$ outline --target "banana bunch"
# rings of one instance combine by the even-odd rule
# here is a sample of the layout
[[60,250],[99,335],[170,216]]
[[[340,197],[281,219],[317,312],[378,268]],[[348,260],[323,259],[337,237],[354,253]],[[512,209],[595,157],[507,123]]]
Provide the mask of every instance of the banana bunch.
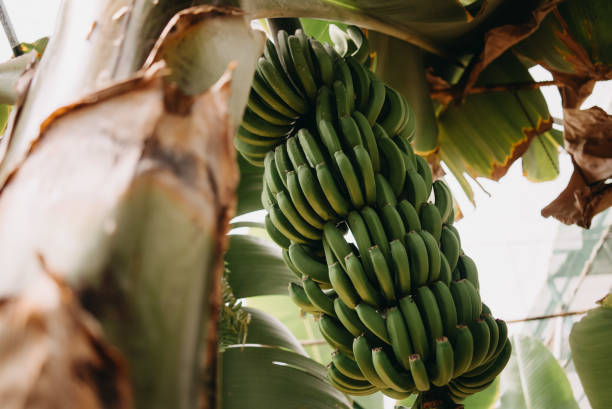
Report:
[[349,27],[346,33],[338,29],[330,33],[335,45],[321,44],[298,30],[292,35],[280,30],[275,44],[268,40],[263,56],[259,59],[247,108],[235,141],[236,149],[252,164],[264,167],[262,203],[267,212],[265,223],[269,235],[282,249],[284,261],[300,281],[289,284],[290,297],[304,312],[316,315],[321,334],[336,351],[328,368],[328,379],[338,390],[355,395],[365,395],[380,391],[397,399],[435,387],[442,388],[457,402],[489,385],[506,365],[511,350],[504,321],[494,319],[480,299],[477,266],[462,250],[460,238],[454,225],[453,197],[443,180],[434,181],[428,163],[413,152],[410,142],[415,129],[415,116],[402,95],[386,85],[367,68],[370,62],[367,38],[357,27]]

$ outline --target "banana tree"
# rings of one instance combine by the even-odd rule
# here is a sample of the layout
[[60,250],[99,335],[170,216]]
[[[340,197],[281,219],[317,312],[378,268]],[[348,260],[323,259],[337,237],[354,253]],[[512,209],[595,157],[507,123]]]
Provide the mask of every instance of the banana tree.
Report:
[[[3,103],[14,105],[0,145],[0,288],[2,292],[0,350],[3,359],[0,397],[6,407],[193,408],[260,406],[364,407],[328,383],[323,366],[309,359],[293,335],[264,313],[242,308],[234,298],[284,293],[291,274],[280,262],[280,249],[259,240],[227,239],[230,218],[260,208],[262,172],[238,156],[231,142],[242,119],[258,57],[263,52],[265,37],[248,23],[261,18],[321,18],[356,25],[369,31],[377,75],[403,94],[416,114],[415,151],[428,159],[437,178],[443,161],[470,195],[465,175],[498,178],[522,155],[526,175],[541,181],[555,176],[560,141],[539,91],[525,69],[536,61],[550,69],[563,92],[566,113],[566,139],[578,170],[565,195],[580,191],[579,203],[558,198],[557,214],[574,214],[565,221],[588,225],[592,216],[609,205],[609,151],[595,152],[589,146],[607,143],[610,134],[599,130],[610,120],[603,112],[577,109],[595,81],[610,78],[610,41],[605,22],[611,11],[606,2],[548,1],[517,5],[509,1],[373,2],[265,0],[212,2],[152,0],[64,1],[53,35],[40,61],[31,57],[5,87]],[[224,270],[223,254],[230,241],[235,253]],[[248,283],[250,268],[266,265],[258,279]],[[304,28],[315,29],[325,23],[305,20]],[[584,144],[585,129],[598,131]],[[297,24],[295,20],[280,20],[281,28]],[[561,42],[553,48],[537,47],[541,43]]]

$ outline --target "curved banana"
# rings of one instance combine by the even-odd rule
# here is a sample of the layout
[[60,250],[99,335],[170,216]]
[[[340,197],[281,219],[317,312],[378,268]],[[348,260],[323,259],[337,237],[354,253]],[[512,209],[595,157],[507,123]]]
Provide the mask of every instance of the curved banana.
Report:
[[405,237],[406,231],[402,218],[396,207],[390,204],[388,204],[379,209],[382,215],[382,221],[389,240],[399,240],[403,242]]
[[360,254],[364,269],[369,279],[375,282],[376,278],[370,256],[368,250],[372,245],[366,224],[359,212],[354,210],[348,214],[347,221],[350,230],[354,238]]
[[431,290],[434,295],[439,308],[441,319],[442,317],[443,334],[450,339],[453,339],[456,330],[457,322],[457,313],[450,289],[441,281],[436,281],[430,285]]
[[309,277],[315,281],[329,284],[330,282],[327,266],[312,255],[308,253],[304,246],[293,242],[289,247],[288,254],[291,262],[302,275]]
[[[344,58],[340,58],[336,60],[336,64],[334,72],[335,76],[335,79],[340,81],[344,86],[346,90],[346,96],[348,104],[348,109],[349,115],[354,109],[355,100],[355,96],[353,80],[350,70]],[[340,118],[344,117],[339,115],[339,119]]]
[[355,309],[362,323],[375,335],[381,340],[390,345],[390,341],[385,322],[384,318],[381,315],[375,308],[365,303],[360,303],[362,304],[357,305]]
[[272,222],[269,213],[265,217],[265,228],[268,235],[274,242],[282,248],[285,249],[289,248],[291,243],[289,239],[276,229]]
[[303,287],[296,283],[293,282],[289,284],[289,295],[294,304],[296,304],[298,307],[307,312],[319,312],[320,310],[315,306],[311,303],[306,294]]
[[362,300],[367,304],[375,308],[382,305],[383,301],[382,297],[375,287],[371,283],[366,274],[358,257],[351,253],[345,259],[347,275],[348,275],[355,289]]
[[335,102],[337,115],[338,120],[342,118],[345,118],[351,115],[351,101],[350,101],[347,88],[343,82],[339,80],[335,80],[332,85],[333,89],[333,93],[335,98]]
[[449,287],[452,280],[452,272],[450,268],[449,264],[443,252],[440,254],[441,260],[441,264],[439,280],[441,281]]
[[438,280],[440,275],[441,263],[441,255],[440,250],[436,241],[434,237],[426,230],[422,230],[418,232],[423,240],[427,249],[429,272],[427,282],[433,282]]
[[357,365],[363,374],[370,383],[380,388],[387,388],[386,383],[382,381],[377,374],[373,364],[371,347],[365,335],[360,335],[354,339],[352,349]]
[[277,203],[268,209],[271,222],[274,226],[279,232],[290,240],[297,243],[304,244],[309,244],[312,242],[306,238],[299,233],[292,225],[287,219],[282,212]]
[[329,265],[329,277],[333,288],[336,292],[338,296],[349,308],[354,309],[361,300],[345,271],[342,268],[338,262]]
[[[387,180],[384,176],[379,173],[375,174],[376,184],[376,204],[377,208],[382,208],[386,205],[396,206],[397,202],[397,199],[392,189]],[[417,218],[418,221],[418,215]]]
[[242,119],[241,126],[253,134],[267,138],[279,138],[289,133],[292,128],[292,125],[276,125],[269,122],[258,116],[254,112],[247,108]]
[[318,230],[322,230],[325,221],[315,212],[309,204],[300,186],[299,179],[296,171],[292,170],[286,173],[287,189],[291,200],[300,216],[310,225]]
[[469,325],[469,328],[472,333],[474,344],[474,351],[472,361],[470,365],[470,369],[476,368],[478,366],[483,363],[484,359],[486,358],[490,342],[490,332],[487,324],[483,319],[478,319]]
[[277,145],[274,151],[274,163],[276,167],[277,172],[280,177],[282,182],[286,188],[288,188],[287,175],[288,172],[293,170],[293,168],[287,152],[285,144]]
[[321,140],[327,149],[327,150],[332,158],[336,151],[337,152],[342,150],[341,142],[331,122],[325,119],[318,122],[318,129],[320,136]]
[[407,247],[410,262],[411,280],[413,287],[418,287],[424,285],[427,281],[429,274],[429,258],[426,245],[422,237],[416,231],[411,231],[405,235],[406,249]]
[[457,314],[457,320],[459,324],[468,324],[473,321],[472,316],[472,299],[469,293],[469,290],[466,286],[464,280],[451,282],[450,288],[454,303],[455,303]]
[[309,278],[305,278],[303,281],[303,287],[307,296],[311,303],[313,305],[319,310],[330,316],[335,317],[334,307],[332,299],[325,294],[317,284],[313,280]]
[[495,360],[493,365],[488,368],[484,373],[473,377],[463,376],[459,378],[462,384],[468,387],[479,387],[495,379],[506,365],[510,357],[512,349],[510,342],[506,342],[500,353]]
[[316,165],[325,161],[323,154],[317,142],[310,132],[307,129],[303,128],[298,131],[297,136],[301,147],[305,155],[309,165],[314,168]]
[[288,45],[292,61],[296,71],[301,87],[304,91],[308,99],[312,101],[316,98],[317,88],[310,65],[307,61],[306,54],[310,55],[310,49],[303,49],[300,39],[296,36],[288,36]]
[[381,221],[376,211],[369,207],[366,206],[361,209],[360,213],[367,226],[373,244],[379,247],[388,263],[390,260],[390,252],[389,241],[387,237]]
[[386,177],[396,197],[399,197],[403,190],[406,179],[406,169],[402,154],[401,152],[394,142],[388,136],[381,125],[376,124],[373,126],[373,130],[381,155],[381,166],[383,175]]
[[334,220],[338,217],[325,197],[323,192],[313,173],[312,169],[306,165],[303,165],[297,168],[297,174],[300,187],[307,201],[310,206],[320,218],[326,221]]
[[321,83],[331,87],[333,80],[333,60],[325,50],[322,44],[318,41],[313,39],[309,39],[310,47],[316,61],[317,72],[317,76],[320,82]]
[[[305,100],[301,96],[297,94],[289,84],[287,84],[278,70],[274,65],[263,57],[258,60],[257,68],[269,86],[282,100],[282,101],[292,109],[300,114],[305,114],[308,110],[308,106]],[[259,92],[257,93],[263,97]]]
[[482,311],[482,302],[479,293],[470,281],[463,279],[459,281],[464,281],[464,285],[468,290],[469,295],[471,299],[471,321],[475,320],[480,318]]
[[350,358],[345,354],[338,351],[332,352],[332,362],[335,367],[344,375],[352,379],[361,380],[367,380],[359,368],[354,360]]
[[429,376],[426,370],[424,361],[419,354],[414,354],[410,356],[410,361],[411,373],[417,390],[422,391],[428,391],[430,388],[430,383]]
[[[433,182],[433,176],[429,165],[425,158],[419,155],[415,155],[416,165],[416,169],[419,174],[423,179],[425,183],[426,189],[427,197],[429,197],[431,193],[433,187],[435,194],[435,182]],[[437,193],[435,197],[436,199],[436,206],[438,200]],[[452,204],[452,197],[451,199],[451,206]]]
[[353,112],[352,116],[358,126],[364,145],[367,150],[371,160],[374,171],[377,174],[380,170],[380,156],[378,146],[376,142],[376,139],[371,126],[367,119],[361,112],[357,110]]
[[361,144],[353,148],[354,157],[357,164],[357,168],[359,173],[358,177],[361,179],[361,186],[362,186],[366,204],[372,206],[376,205],[377,193],[377,188],[373,166],[369,155],[366,149]]
[[415,296],[415,300],[421,315],[421,317],[424,323],[430,343],[433,343],[435,339],[443,337],[443,326],[441,314],[435,297],[432,291],[426,286],[422,286],[417,289]]
[[385,100],[386,92],[386,88],[383,82],[371,74],[372,77],[370,93],[370,97],[366,108],[363,112],[368,120],[370,126],[373,126],[377,119],[383,107]]
[[435,205],[438,209],[441,217],[442,223],[446,223],[448,219],[453,208],[453,199],[450,190],[446,184],[442,180],[438,180],[433,183],[433,188],[435,200]]
[[270,150],[266,155],[264,161],[264,178],[265,182],[273,195],[275,195],[279,192],[284,191],[284,185],[275,165],[274,152]]
[[[322,86],[319,90],[315,104],[315,121],[318,128],[321,121],[326,121],[331,124],[335,121],[334,106],[334,97],[331,90],[328,86]],[[321,132],[320,128],[318,132]]]
[[345,375],[340,371],[338,369],[333,362],[328,366],[328,373],[333,380],[338,384],[344,387],[352,390],[356,390],[371,389],[372,385],[368,381],[355,379]]
[[393,351],[396,359],[402,366],[405,370],[409,370],[409,358],[414,352],[410,338],[410,336],[402,314],[399,308],[394,306],[387,310],[386,315],[386,324]]
[[393,269],[395,273],[395,283],[396,293],[400,298],[411,293],[412,288],[410,268],[410,264],[408,254],[404,245],[400,240],[394,240],[390,242],[391,257]]
[[423,179],[416,170],[412,169],[408,169],[406,172],[406,179],[404,187],[403,193],[408,200],[414,207],[417,212],[419,212],[422,204],[426,202],[428,198],[426,185]]
[[342,137],[342,141],[344,146],[347,151],[351,150],[355,146],[363,145],[363,143],[359,128],[356,122],[352,116],[348,116],[340,118],[339,123]]
[[499,336],[500,332],[496,322],[489,313],[481,315],[489,327],[490,339],[489,347],[486,355],[483,361],[491,360],[494,354],[497,349],[499,342],[503,342],[506,340],[500,340]]
[[472,334],[466,325],[457,325],[454,337],[452,341],[454,354],[454,364],[453,379],[468,371],[469,368],[472,361],[474,349],[474,342]]
[[385,107],[387,107],[387,111],[380,124],[390,136],[399,134],[403,128],[402,127],[405,123],[407,113],[406,108],[402,100],[403,97],[396,90],[389,87],[385,87],[386,96]]
[[372,361],[377,374],[384,383],[390,388],[399,392],[413,392],[415,388],[415,383],[410,373],[402,373],[395,369],[391,361],[384,350],[381,348],[376,348],[372,350]]
[[306,158],[299,144],[298,140],[296,136],[292,136],[285,141],[285,143],[290,161],[294,169],[297,169],[298,167],[307,163]]
[[334,155],[344,183],[348,191],[351,202],[355,208],[360,208],[365,205],[365,201],[356,172],[347,155],[342,151],[337,151]]
[[347,330],[354,336],[358,336],[363,333],[367,331],[366,327],[362,323],[359,318],[356,312],[344,303],[339,297],[334,300],[334,310],[338,319]]
[[392,304],[396,299],[394,290],[393,277],[386,261],[386,260],[379,247],[375,245],[368,249],[369,254],[373,264],[375,274],[381,291],[387,303]]
[[319,240],[321,237],[321,230],[312,226],[302,218],[294,206],[287,193],[283,191],[277,193],[276,198],[279,207],[282,213],[295,229],[300,234],[310,240]]
[[421,222],[422,229],[430,232],[438,243],[441,237],[442,225],[439,210],[431,203],[423,203],[420,210],[419,214]]
[[299,279],[302,280],[303,276],[301,272],[297,269],[293,263],[290,258],[288,249],[282,249],[281,253],[282,255],[283,260],[292,273]]
[[431,379],[431,382],[435,385],[439,387],[443,386],[450,382],[452,378],[454,370],[454,352],[450,343],[446,337],[442,337],[435,340],[435,364],[434,375]]
[[478,271],[475,263],[468,255],[462,254],[459,258],[457,266],[458,266],[461,278],[464,278],[471,282],[478,291],[479,288]]
[[323,231],[323,236],[333,252],[336,258],[340,263],[342,268],[346,270],[345,257],[352,253],[351,248],[344,238],[343,234],[334,223],[330,222],[325,224]]
[[331,346],[345,353],[351,358],[353,355],[353,347],[352,349],[353,338],[352,334],[345,329],[342,324],[333,317],[323,314],[319,318],[318,323],[319,329],[322,335]]
[[349,212],[351,207],[349,203],[341,192],[332,175],[332,174],[325,162],[317,165],[316,170],[317,177],[324,194],[334,211],[341,216],[346,216]]
[[407,326],[414,351],[427,360],[429,356],[430,349],[425,327],[418,308],[414,300],[410,295],[400,299],[399,306]]
[[460,255],[460,250],[459,243],[456,238],[455,234],[450,230],[446,224],[442,228],[440,240],[440,249],[444,255],[448,263],[449,268],[451,271],[455,269]]
[[421,230],[421,223],[417,212],[413,205],[406,199],[402,199],[397,206],[399,212],[404,224],[406,227],[407,231],[415,231],[417,232]]

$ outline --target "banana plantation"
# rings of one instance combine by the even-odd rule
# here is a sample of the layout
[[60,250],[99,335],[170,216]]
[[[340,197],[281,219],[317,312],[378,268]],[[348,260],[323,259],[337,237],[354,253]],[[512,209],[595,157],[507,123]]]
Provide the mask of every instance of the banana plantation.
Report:
[[612,2],[605,0],[332,0],[53,0],[0,0],[0,16],[6,39],[0,77],[0,396],[2,409],[92,408],[97,409],[426,409],[612,409],[612,209],[612,65]]

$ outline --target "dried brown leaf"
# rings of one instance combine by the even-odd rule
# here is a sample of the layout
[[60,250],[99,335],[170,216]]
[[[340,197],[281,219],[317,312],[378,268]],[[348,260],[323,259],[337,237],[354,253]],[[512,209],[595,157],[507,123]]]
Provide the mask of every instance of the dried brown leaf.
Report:
[[100,409],[127,409],[132,407],[131,389],[124,360],[117,350],[104,341],[100,327],[90,315],[82,309],[71,290],[59,280],[46,275],[31,283],[27,290],[17,296],[0,300],[0,401],[3,409],[54,409],[77,408]]

